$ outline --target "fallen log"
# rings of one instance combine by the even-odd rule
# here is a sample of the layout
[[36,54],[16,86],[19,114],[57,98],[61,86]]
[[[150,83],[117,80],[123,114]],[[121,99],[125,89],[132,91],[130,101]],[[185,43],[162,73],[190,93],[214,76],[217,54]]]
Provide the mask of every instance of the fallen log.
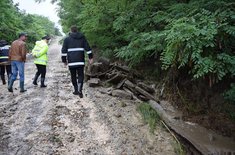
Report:
[[127,79],[125,79],[123,80],[117,84],[116,88],[119,89],[121,89],[122,88],[124,84]]
[[135,85],[131,82],[132,81],[126,80],[124,84],[125,86],[131,90],[135,88]]
[[138,86],[135,87],[135,88],[137,92],[138,92],[146,97],[147,99],[156,101],[155,97],[150,94],[146,91]]
[[121,73],[116,73],[116,75],[115,75],[111,78],[107,80],[105,81],[109,83],[117,84],[122,80],[126,78],[127,76]]
[[105,76],[105,75],[113,70],[113,67],[110,68],[110,69],[104,72],[100,72],[92,74],[93,73],[87,72],[86,71],[85,76],[87,76],[89,78],[100,78]]
[[[138,86],[135,85],[135,84],[128,80],[127,79],[124,83],[124,87],[128,88],[128,89],[134,93],[135,95],[141,97],[139,98],[145,101],[146,100],[151,100],[158,101],[154,96],[150,94],[146,91]],[[143,95],[145,97],[142,97]],[[142,96],[140,96],[141,94]]]
[[161,105],[154,101],[150,100],[149,103],[153,109],[155,109],[162,119],[167,125],[167,126],[180,136],[182,137],[192,144],[198,151],[204,155],[211,155],[234,154],[235,152],[235,141],[230,138],[215,134],[214,132],[198,125],[193,123],[185,122],[181,120],[174,119],[175,116],[172,116],[164,110],[161,106]]
[[125,73],[130,73],[130,71],[129,67],[125,66],[114,65],[114,68],[120,71],[127,72]]
[[140,87],[149,93],[152,94],[155,92],[154,88],[153,88],[142,82],[138,82],[137,85],[138,86]]
[[133,91],[133,95],[134,93],[137,97],[139,94],[135,89],[135,86],[131,81],[127,80],[124,82],[124,83],[123,87],[129,89],[132,93]]

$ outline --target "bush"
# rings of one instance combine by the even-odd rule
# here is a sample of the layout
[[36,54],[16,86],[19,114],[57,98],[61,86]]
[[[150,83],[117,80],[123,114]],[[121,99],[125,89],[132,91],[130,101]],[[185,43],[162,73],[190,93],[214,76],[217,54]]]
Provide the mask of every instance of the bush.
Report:
[[232,82],[231,87],[229,90],[224,93],[224,98],[229,102],[235,105],[235,83],[233,83]]

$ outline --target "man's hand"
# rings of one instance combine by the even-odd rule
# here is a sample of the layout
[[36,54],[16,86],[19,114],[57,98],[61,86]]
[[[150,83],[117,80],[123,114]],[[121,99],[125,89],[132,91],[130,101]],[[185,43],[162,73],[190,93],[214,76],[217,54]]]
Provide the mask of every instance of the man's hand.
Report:
[[89,63],[92,64],[93,62],[93,58],[91,59],[89,59]]

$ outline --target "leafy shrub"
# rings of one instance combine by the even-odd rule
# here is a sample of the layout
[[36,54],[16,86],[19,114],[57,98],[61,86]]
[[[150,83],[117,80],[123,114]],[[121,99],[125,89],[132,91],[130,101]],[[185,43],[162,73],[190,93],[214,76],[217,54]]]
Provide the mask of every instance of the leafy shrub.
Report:
[[227,91],[224,93],[224,96],[227,101],[233,104],[235,104],[235,83],[232,83],[231,86],[231,88]]

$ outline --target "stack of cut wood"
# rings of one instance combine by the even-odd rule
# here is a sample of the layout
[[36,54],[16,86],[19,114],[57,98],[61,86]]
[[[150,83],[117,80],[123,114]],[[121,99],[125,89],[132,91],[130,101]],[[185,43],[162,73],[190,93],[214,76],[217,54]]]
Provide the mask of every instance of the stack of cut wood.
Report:
[[[140,79],[141,76],[135,71],[131,70],[129,67],[115,63],[110,63],[109,59],[101,58],[98,62],[94,63],[87,68],[86,71],[86,78],[88,81],[88,85],[92,87],[97,86],[112,84],[114,89],[112,93],[111,94],[115,96],[119,96],[116,94],[120,94],[120,96],[128,96],[125,98],[130,98],[130,93],[132,96],[132,98],[136,97],[144,101],[151,100],[153,100],[158,101],[158,100],[155,96],[155,89],[152,87],[146,84],[142,81]],[[123,94],[127,94],[128,95],[123,95]]]

